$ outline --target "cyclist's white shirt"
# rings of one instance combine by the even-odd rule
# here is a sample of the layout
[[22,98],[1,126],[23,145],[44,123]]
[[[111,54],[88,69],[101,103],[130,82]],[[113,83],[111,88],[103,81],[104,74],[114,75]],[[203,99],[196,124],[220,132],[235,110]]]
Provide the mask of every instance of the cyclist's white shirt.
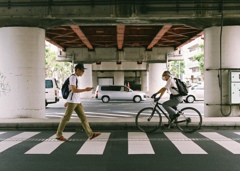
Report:
[[[69,94],[68,99],[67,97],[67,102],[72,103],[77,103],[77,104],[81,103],[80,97],[80,93],[73,93],[73,96],[72,94],[72,90]],[[75,85],[79,90],[79,84],[80,80],[79,82],[79,77],[74,74],[75,75],[71,75],[69,79],[69,89],[71,90],[71,86],[70,85]],[[78,79],[77,83],[76,85],[76,81]]]
[[170,77],[169,78],[167,81],[166,85],[164,86],[169,92],[170,90],[170,93],[174,95],[178,95],[179,94],[178,91],[177,91],[171,87],[175,87],[177,90],[177,86],[175,81],[174,78]]

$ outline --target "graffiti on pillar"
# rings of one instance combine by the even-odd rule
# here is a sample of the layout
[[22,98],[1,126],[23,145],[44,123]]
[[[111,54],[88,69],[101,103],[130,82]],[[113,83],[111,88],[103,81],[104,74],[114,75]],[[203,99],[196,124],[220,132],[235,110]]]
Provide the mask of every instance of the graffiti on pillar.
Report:
[[7,95],[7,92],[8,94],[11,90],[10,86],[9,85],[5,80],[6,80],[6,76],[4,76],[4,74],[0,72],[0,97],[3,95]]

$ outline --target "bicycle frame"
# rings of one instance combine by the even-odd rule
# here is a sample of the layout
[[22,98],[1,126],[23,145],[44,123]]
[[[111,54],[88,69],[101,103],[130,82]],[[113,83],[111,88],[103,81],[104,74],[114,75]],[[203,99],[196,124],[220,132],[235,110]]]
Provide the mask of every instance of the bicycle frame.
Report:
[[[162,112],[159,114],[163,114],[168,120],[169,122],[170,120],[170,118],[168,114],[164,112],[162,108],[161,109],[162,103],[160,103],[157,101],[153,109],[153,113],[152,114],[148,120],[149,121],[153,116],[156,110],[160,110]],[[179,123],[184,122],[188,119],[183,115],[185,119],[186,120],[177,121],[176,119],[174,122],[175,124]]]
[[161,107],[162,105],[162,103],[160,103],[157,101],[154,107],[153,112],[151,116],[152,117],[156,110],[160,110],[162,112],[159,114],[164,114],[165,117],[169,120],[170,120],[169,115],[168,117],[167,113],[165,113]]

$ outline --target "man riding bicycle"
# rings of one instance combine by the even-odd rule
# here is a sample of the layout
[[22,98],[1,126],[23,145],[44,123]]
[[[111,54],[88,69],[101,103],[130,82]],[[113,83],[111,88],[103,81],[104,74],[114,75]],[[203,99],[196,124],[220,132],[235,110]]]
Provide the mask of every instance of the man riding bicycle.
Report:
[[154,97],[159,94],[160,94],[159,100],[161,98],[166,91],[170,91],[170,100],[165,101],[162,105],[164,108],[168,113],[172,123],[175,119],[180,116],[179,115],[176,111],[176,106],[183,101],[183,97],[180,95],[179,95],[176,83],[174,79],[169,71],[164,71],[162,75],[162,80],[167,81],[166,85],[159,90],[159,91],[152,95],[152,97]]

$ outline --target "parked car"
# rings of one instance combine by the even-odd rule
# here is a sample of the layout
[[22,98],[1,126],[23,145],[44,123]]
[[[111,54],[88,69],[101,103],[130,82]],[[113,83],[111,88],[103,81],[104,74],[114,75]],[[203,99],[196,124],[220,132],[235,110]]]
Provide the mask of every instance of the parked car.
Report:
[[143,92],[138,91],[134,91],[131,89],[123,85],[98,85],[95,92],[95,98],[99,100],[102,100],[103,103],[107,103],[111,100],[131,100],[137,103],[138,103],[141,101],[147,100],[146,99],[146,94]]
[[58,81],[54,78],[46,78],[45,81],[45,106],[49,105],[47,104],[57,103],[59,100],[59,88],[57,82]]
[[200,84],[201,85],[196,85],[189,88],[189,92],[187,96],[185,98],[185,102],[190,103],[194,103],[192,102],[197,101],[204,100],[204,85]]

